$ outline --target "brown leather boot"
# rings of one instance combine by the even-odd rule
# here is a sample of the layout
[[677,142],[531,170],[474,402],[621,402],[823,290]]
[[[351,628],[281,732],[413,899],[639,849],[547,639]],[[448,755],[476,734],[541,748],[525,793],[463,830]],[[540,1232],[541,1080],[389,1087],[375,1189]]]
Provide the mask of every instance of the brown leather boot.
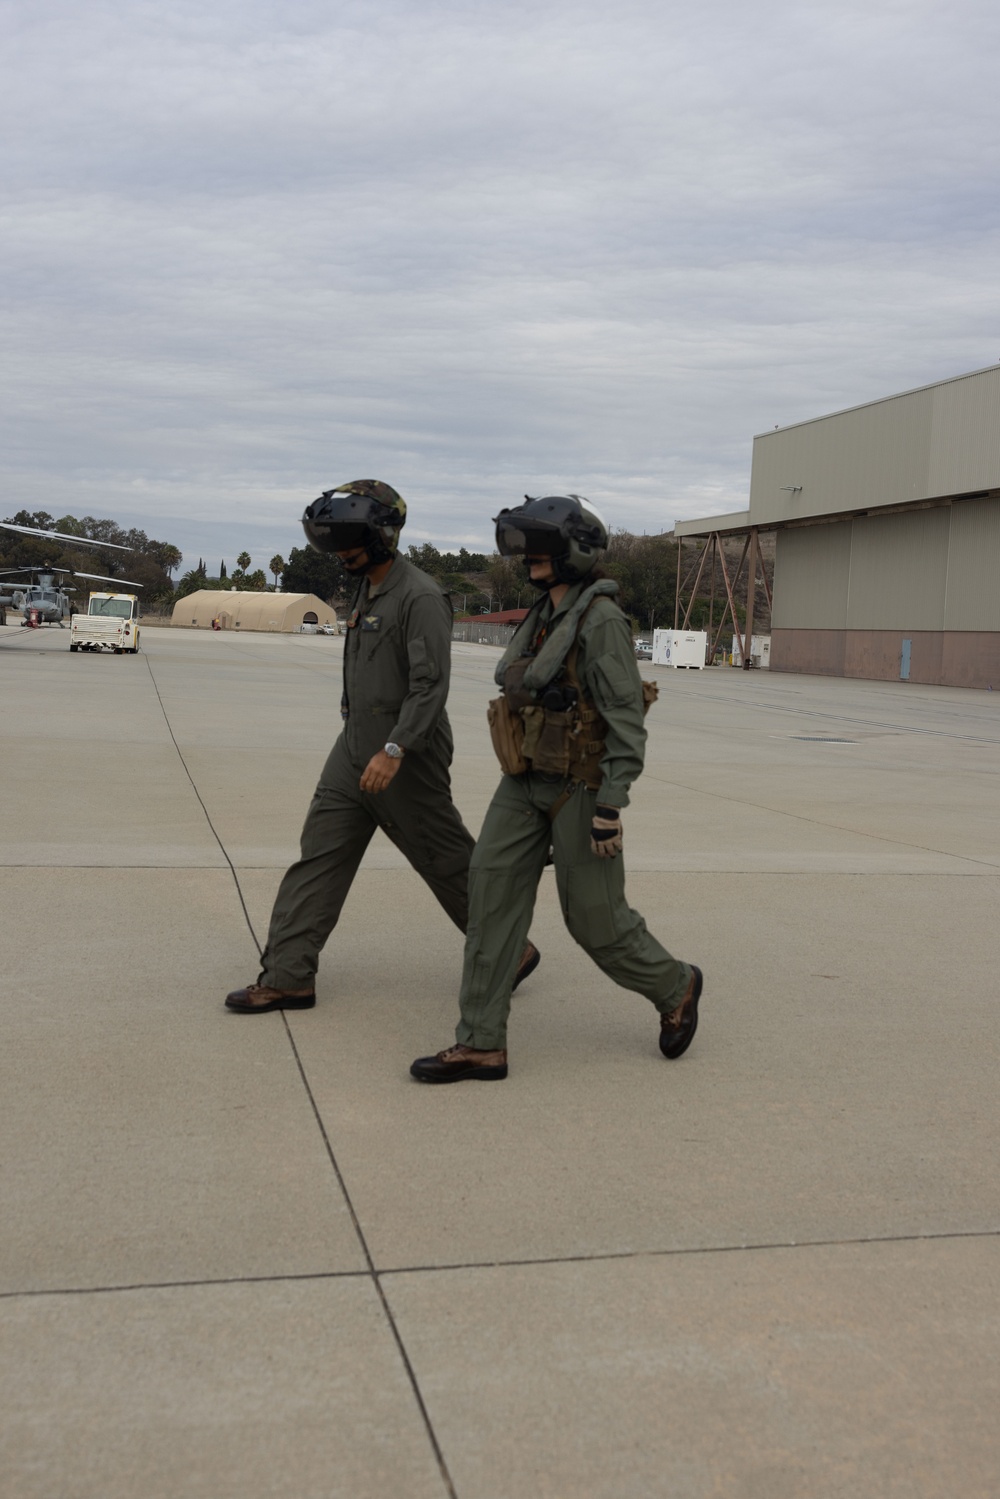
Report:
[[236,1013],[257,1014],[282,1009],[307,1009],[315,1006],[315,994],[313,990],[284,991],[257,983],[231,992],[226,997],[225,1006]]
[[411,1075],[418,1080],[433,1083],[447,1083],[467,1079],[490,1080],[503,1080],[508,1074],[506,1049],[490,1050],[476,1049],[463,1044],[457,1044],[433,1056],[419,1058],[412,1063],[410,1070]]
[[661,1015],[661,1028],[659,1042],[661,1053],[670,1060],[679,1058],[691,1044],[698,1024],[698,1007],[703,985],[703,975],[700,969],[692,964],[692,977],[681,1004],[668,1015]]
[[540,952],[529,940],[522,954],[515,975],[511,990],[512,994],[518,987],[537,967],[540,962]]

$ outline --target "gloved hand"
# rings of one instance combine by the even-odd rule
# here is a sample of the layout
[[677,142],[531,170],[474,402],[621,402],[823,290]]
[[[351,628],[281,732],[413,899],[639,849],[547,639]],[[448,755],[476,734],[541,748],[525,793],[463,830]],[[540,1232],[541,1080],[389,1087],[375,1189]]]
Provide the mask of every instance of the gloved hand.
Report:
[[616,857],[623,847],[623,838],[620,809],[597,804],[592,822],[591,839],[591,850],[599,857]]

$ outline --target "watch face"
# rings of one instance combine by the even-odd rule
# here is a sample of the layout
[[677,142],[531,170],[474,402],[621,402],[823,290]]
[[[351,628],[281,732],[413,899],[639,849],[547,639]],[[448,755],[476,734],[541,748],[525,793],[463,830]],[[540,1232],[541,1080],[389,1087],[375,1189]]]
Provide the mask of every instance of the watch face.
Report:
[[403,757],[403,752],[400,746],[392,742],[388,742],[384,747],[386,754],[395,759],[399,759]]

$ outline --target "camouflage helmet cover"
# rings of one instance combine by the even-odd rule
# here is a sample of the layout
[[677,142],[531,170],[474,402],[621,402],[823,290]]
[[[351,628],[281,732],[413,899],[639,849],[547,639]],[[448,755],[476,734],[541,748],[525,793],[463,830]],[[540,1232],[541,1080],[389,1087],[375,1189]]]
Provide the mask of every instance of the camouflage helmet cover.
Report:
[[406,505],[401,496],[389,485],[377,480],[364,479],[349,482],[327,491],[306,508],[302,519],[307,538],[311,545],[322,551],[345,551],[358,547],[366,547],[372,564],[390,560],[397,552],[399,533],[406,520]]

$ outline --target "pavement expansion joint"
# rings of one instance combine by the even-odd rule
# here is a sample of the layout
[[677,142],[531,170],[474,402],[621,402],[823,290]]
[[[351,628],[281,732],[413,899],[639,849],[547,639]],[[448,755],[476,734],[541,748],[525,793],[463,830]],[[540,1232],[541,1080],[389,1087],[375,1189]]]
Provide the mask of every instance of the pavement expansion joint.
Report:
[[288,1284],[353,1280],[372,1280],[376,1285],[385,1278],[414,1275],[448,1274],[471,1271],[645,1260],[663,1258],[685,1258],[837,1248],[863,1247],[881,1244],[929,1243],[1000,1239],[1000,1228],[976,1230],[949,1230],[911,1234],[892,1234],[808,1240],[791,1240],[600,1252],[576,1255],[532,1256],[438,1264],[421,1264],[373,1267],[355,1270],[306,1272],[125,1283],[104,1285],[52,1287],[0,1292],[0,1301],[121,1294],[169,1289],[180,1290],[229,1285]]
[[361,1251],[365,1259],[368,1273],[380,1303],[388,1327],[395,1343],[438,1466],[441,1478],[451,1499],[457,1499],[456,1491],[436,1432],[408,1351],[382,1284],[350,1193],[336,1157],[330,1138],[310,1084],[286,1014],[281,1011],[285,1031],[331,1165],[350,1215]]

